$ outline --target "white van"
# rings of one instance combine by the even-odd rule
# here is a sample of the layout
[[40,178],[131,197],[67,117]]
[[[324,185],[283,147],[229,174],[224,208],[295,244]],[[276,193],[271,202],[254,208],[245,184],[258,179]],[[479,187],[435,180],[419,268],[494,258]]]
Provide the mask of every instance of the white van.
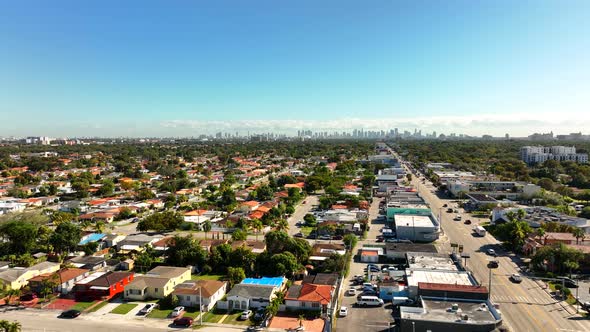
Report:
[[392,302],[393,305],[410,305],[414,303],[415,302],[407,297],[393,297]]
[[383,300],[379,298],[376,296],[361,296],[360,300],[357,301],[357,305],[360,306],[366,307],[367,306],[381,306],[384,304]]

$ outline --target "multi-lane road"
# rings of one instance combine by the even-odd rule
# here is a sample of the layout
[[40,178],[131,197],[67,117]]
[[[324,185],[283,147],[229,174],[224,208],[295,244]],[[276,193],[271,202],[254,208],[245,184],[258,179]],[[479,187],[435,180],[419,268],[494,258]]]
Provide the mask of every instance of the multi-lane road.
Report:
[[[520,273],[516,263],[520,260],[513,254],[501,250],[500,242],[488,234],[484,237],[475,237],[471,230],[474,225],[466,225],[461,221],[454,221],[455,213],[449,214],[445,212],[444,204],[451,204],[451,200],[441,199],[414,174],[412,183],[434,212],[441,215],[441,222],[444,234],[440,241],[446,242],[448,250],[448,244],[455,243],[463,246],[464,252],[471,256],[467,261],[467,269],[471,271],[477,280],[485,286],[489,284],[489,271],[487,264],[489,260],[494,259],[499,261],[499,269],[492,269],[492,277],[491,300],[500,306],[505,325],[509,327],[511,331],[563,331],[577,332],[590,331],[590,322],[576,314],[567,304],[552,297],[542,288],[540,284],[524,276],[522,283],[518,284],[513,283],[508,279],[511,274]],[[485,253],[488,248],[495,249],[499,254],[498,258],[493,258]],[[468,219],[465,215],[462,220]]]

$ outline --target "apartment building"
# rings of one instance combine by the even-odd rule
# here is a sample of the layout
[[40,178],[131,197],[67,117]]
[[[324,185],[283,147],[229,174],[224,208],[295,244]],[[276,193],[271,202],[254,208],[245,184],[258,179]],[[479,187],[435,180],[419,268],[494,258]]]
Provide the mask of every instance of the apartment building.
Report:
[[584,153],[577,153],[575,147],[559,146],[552,146],[548,147],[542,146],[523,146],[520,150],[520,159],[530,165],[544,162],[548,160],[567,161],[574,161],[580,163],[588,163],[588,154]]

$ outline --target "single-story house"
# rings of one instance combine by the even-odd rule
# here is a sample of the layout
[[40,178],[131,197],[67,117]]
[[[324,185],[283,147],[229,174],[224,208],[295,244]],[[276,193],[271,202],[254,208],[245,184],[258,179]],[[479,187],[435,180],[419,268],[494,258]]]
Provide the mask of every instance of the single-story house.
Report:
[[106,258],[99,256],[76,256],[68,261],[72,266],[79,268],[87,269],[93,271],[99,270],[100,269],[106,267]]
[[177,285],[172,293],[178,297],[180,305],[188,307],[197,307],[199,304],[201,298],[202,300],[202,311],[209,311],[214,307],[218,300],[222,299],[225,295],[227,290],[227,282],[212,280],[199,280],[187,282]]
[[132,300],[161,299],[173,292],[175,287],[191,278],[191,273],[190,268],[163,266],[159,266],[141,276],[137,276],[134,280],[125,286],[125,298]]
[[97,272],[77,282],[74,287],[73,291],[77,300],[88,300],[109,299],[124,291],[125,286],[134,279],[134,272],[115,272],[109,271],[107,272]]
[[59,263],[46,262],[39,263],[27,268],[21,267],[7,268],[0,270],[0,289],[4,290],[19,289],[28,284],[29,279],[39,275],[51,273],[58,271],[60,267]]
[[246,310],[250,308],[256,308],[266,306],[268,306],[275,296],[276,288],[270,285],[248,284],[238,284],[233,287],[227,295],[228,307],[229,310]]
[[29,281],[29,286],[34,292],[40,293],[43,286],[43,281],[49,281],[55,284],[53,291],[63,294],[67,294],[71,291],[75,284],[77,282],[87,277],[90,273],[90,271],[86,269],[72,268],[63,268],[54,273],[40,275],[32,278]]
[[329,285],[302,284],[300,285],[292,285],[289,289],[285,298],[285,303],[287,308],[295,310],[310,310],[325,311],[332,298],[334,287]]
[[252,252],[258,254],[263,252],[266,248],[266,243],[263,241],[249,240],[245,240],[243,241],[233,241],[231,244],[233,250],[243,246],[252,250]]

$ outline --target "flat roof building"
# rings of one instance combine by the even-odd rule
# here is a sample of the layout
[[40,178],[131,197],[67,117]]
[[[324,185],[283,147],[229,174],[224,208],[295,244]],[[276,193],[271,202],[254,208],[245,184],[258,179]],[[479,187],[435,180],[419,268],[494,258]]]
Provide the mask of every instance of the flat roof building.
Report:
[[396,235],[398,239],[406,239],[415,242],[434,242],[439,236],[440,226],[438,222],[429,210],[415,214],[394,214],[393,218],[394,226],[395,224]]
[[400,307],[401,331],[442,331],[465,332],[486,332],[493,331],[502,324],[501,314],[494,307],[489,301],[457,299],[449,299],[433,297],[422,297],[422,308],[412,307]]

